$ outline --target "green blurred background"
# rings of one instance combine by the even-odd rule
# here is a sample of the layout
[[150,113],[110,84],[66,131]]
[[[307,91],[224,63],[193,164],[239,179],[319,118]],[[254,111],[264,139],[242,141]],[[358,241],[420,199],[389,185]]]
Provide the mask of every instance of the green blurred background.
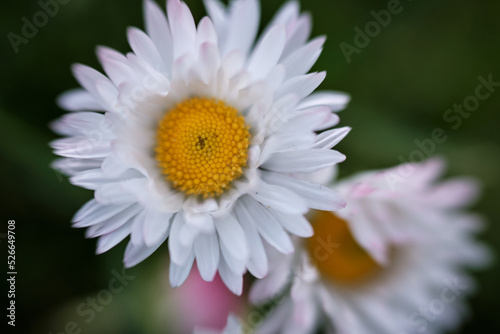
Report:
[[[80,62],[100,69],[94,53],[96,45],[106,45],[123,52],[129,51],[125,35],[126,26],[143,27],[142,0],[69,0],[44,27],[15,53],[7,37],[9,31],[21,35],[22,17],[30,18],[41,9],[36,1],[3,1],[0,16],[1,33],[0,130],[1,217],[3,234],[8,219],[16,219],[17,267],[17,333],[61,333],[68,321],[75,320],[84,333],[169,333],[169,308],[175,309],[161,297],[169,291],[166,281],[167,253],[164,246],[149,259],[128,272],[136,277],[104,310],[96,315],[96,320],[87,325],[74,311],[80,303],[107,286],[114,269],[121,271],[125,242],[101,256],[94,256],[95,240],[84,239],[84,230],[70,228],[70,219],[82,204],[92,197],[92,193],[70,185],[67,179],[49,168],[53,156],[47,142],[57,137],[48,129],[48,123],[64,113],[55,104],[56,95],[77,85],[70,72],[70,64]],[[473,175],[484,184],[484,196],[475,208],[489,220],[487,231],[480,236],[497,252],[500,243],[499,210],[500,186],[500,87],[487,99],[455,130],[442,118],[445,111],[474,93],[480,75],[487,78],[491,73],[494,81],[500,81],[500,2],[464,0],[402,1],[403,10],[364,47],[347,62],[339,46],[343,41],[354,46],[355,26],[362,28],[373,19],[369,11],[387,9],[387,1],[359,0],[302,1],[302,8],[312,13],[314,25],[313,36],[328,35],[326,47],[314,69],[329,72],[322,88],[342,90],[352,94],[352,103],[341,115],[341,125],[350,125],[354,130],[338,147],[348,158],[341,166],[341,176],[365,169],[384,168],[400,163],[400,155],[406,159],[417,147],[414,141],[429,138],[433,129],[442,127],[449,139],[436,146],[435,152],[449,160],[449,175]],[[459,333],[500,333],[499,268],[494,265],[489,269],[475,274],[479,282],[478,292],[470,301],[473,316],[466,320]],[[265,0],[263,4],[262,22],[268,22],[282,2]],[[200,0],[187,0],[197,21],[205,14]],[[5,239],[1,239],[2,254],[6,254]]]

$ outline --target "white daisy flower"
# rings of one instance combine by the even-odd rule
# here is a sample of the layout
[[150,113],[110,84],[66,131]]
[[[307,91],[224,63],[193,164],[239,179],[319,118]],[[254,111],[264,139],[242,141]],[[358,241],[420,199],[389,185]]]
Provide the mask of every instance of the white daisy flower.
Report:
[[133,51],[125,55],[105,47],[98,47],[97,54],[107,76],[79,63],[73,67],[74,75],[83,87],[64,94],[58,101],[62,107],[72,112],[55,122],[53,129],[66,137],[52,142],[55,153],[65,158],[54,163],[56,168],[69,175],[71,183],[95,191],[95,197],[81,208],[74,218],[74,227],[88,227],[87,237],[98,237],[97,253],[105,252],[130,235],[124,259],[125,267],[134,266],[149,256],[168,238],[171,261],[171,285],[178,286],[185,280],[195,259],[204,280],[212,280],[217,270],[228,287],[238,295],[242,291],[242,275],[247,269],[258,278],[267,274],[268,264],[262,242],[262,238],[283,253],[292,253],[293,246],[286,231],[303,237],[312,235],[312,228],[303,216],[310,208],[333,210],[343,207],[345,203],[337,193],[306,180],[304,176],[332,167],[346,158],[340,153],[330,149],[348,133],[348,128],[328,130],[317,136],[316,131],[332,128],[340,119],[331,112],[343,109],[350,98],[344,94],[330,91],[313,93],[325,77],[325,72],[306,74],[320,55],[325,38],[319,37],[308,42],[311,25],[310,16],[300,14],[297,2],[287,3],[255,42],[260,16],[258,0],[234,0],[228,9],[217,0],[205,0],[210,17],[205,17],[196,25],[186,4],[178,0],[167,1],[167,17],[153,1],[145,0],[146,33],[136,28],[128,29],[128,39]]
[[[481,220],[476,216],[460,210],[476,196],[477,188],[470,180],[458,179],[435,184],[443,165],[437,160],[431,160],[425,164],[412,166],[400,166],[405,170],[414,169],[411,177],[399,179],[399,184],[391,192],[386,184],[398,169],[366,173],[339,184],[343,194],[349,194],[346,208],[336,212],[315,212],[311,219],[315,232],[312,238],[298,241],[296,255],[272,254],[270,274],[265,278],[256,282],[251,291],[252,302],[261,302],[278,294],[291,280],[291,289],[256,333],[314,333],[321,325],[330,333],[382,334],[441,333],[458,325],[466,310],[463,298],[474,290],[473,281],[462,271],[465,266],[481,266],[487,262],[489,253],[484,246],[474,241],[473,235],[481,226]],[[385,253],[376,248],[365,248],[364,240],[369,240],[383,246]],[[356,232],[360,225],[376,234],[372,238]],[[372,249],[377,249],[376,254],[385,254],[380,262],[369,254]]]

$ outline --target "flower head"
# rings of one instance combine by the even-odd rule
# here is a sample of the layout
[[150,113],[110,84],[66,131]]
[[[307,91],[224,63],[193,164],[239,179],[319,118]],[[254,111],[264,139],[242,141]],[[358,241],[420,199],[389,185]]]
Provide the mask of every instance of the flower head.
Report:
[[328,130],[317,136],[317,131],[329,129],[338,123],[338,116],[331,112],[341,110],[348,101],[348,96],[335,92],[312,93],[325,78],[325,72],[307,74],[321,52],[324,38],[320,37],[308,42],[311,24],[309,16],[300,14],[297,3],[291,2],[284,6],[260,37],[256,38],[259,24],[259,5],[257,0],[234,0],[228,8],[216,0],[205,0],[210,17],[205,17],[196,25],[186,4],[178,0],[167,0],[167,16],[153,1],[145,0],[146,32],[131,27],[126,34],[133,52],[124,55],[107,47],[98,47],[97,54],[107,76],[83,65],[74,65],[73,73],[83,88],[67,92],[58,100],[61,106],[71,112],[54,123],[53,130],[66,137],[52,142],[55,153],[66,158],[57,161],[54,166],[68,175],[73,184],[94,190],[96,197],[83,206],[74,217],[74,227],[88,227],[87,237],[99,237],[97,253],[105,252],[130,235],[124,261],[127,267],[133,266],[145,259],[168,239],[171,262],[170,278],[172,286],[179,286],[186,278],[195,260],[203,279],[212,280],[216,271],[234,293],[241,293],[242,275],[247,269],[256,277],[267,275],[268,263],[263,240],[285,254],[294,251],[288,232],[304,237],[312,235],[312,229],[303,215],[311,208],[333,211],[344,206],[344,202],[336,192],[306,180],[308,175],[327,169],[344,160],[344,155],[330,149],[348,133],[348,128]]
[[[322,322],[332,331],[346,333],[411,333],[415,332],[440,333],[456,326],[464,313],[464,297],[474,291],[473,281],[463,271],[464,267],[483,266],[489,258],[487,249],[473,239],[473,235],[481,226],[481,220],[475,215],[463,212],[462,208],[469,203],[477,192],[477,186],[470,181],[459,179],[437,183],[436,179],[443,165],[440,160],[431,160],[423,164],[412,166],[415,172],[412,178],[401,179],[400,187],[391,191],[385,185],[388,176],[399,168],[378,172],[368,172],[333,186],[344,194],[350,194],[346,208],[335,212],[316,212],[310,217],[316,234],[311,239],[297,240],[297,254],[287,255],[275,253],[271,258],[276,264],[267,277],[255,283],[251,295],[254,302],[261,302],[283,290],[292,277],[290,290],[282,302],[256,333],[299,333],[313,333]],[[366,245],[364,236],[355,232],[361,223],[366,230],[379,232],[371,240],[378,240],[384,251],[378,253]],[[380,259],[373,255],[384,254]]]

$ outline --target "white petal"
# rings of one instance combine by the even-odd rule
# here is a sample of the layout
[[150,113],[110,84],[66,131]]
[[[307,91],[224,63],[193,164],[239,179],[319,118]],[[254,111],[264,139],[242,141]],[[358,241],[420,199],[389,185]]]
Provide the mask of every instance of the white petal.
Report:
[[[78,228],[83,227],[87,227],[101,222],[114,216],[120,212],[128,208],[131,204],[121,205],[101,205],[99,204],[95,205],[89,206],[90,209],[83,212],[79,210],[75,216],[73,226]],[[87,208],[85,205],[81,210]],[[90,203],[95,203],[91,201],[86,204],[86,205]]]
[[187,247],[182,244],[180,238],[180,233],[182,228],[185,223],[181,213],[177,213],[174,218],[172,223],[168,245],[169,249],[170,256],[172,263],[179,265],[185,264],[188,259],[189,254],[192,253],[192,247]]
[[80,135],[89,137],[89,134],[92,138],[93,136],[92,134],[102,135],[99,131],[100,126],[105,122],[105,118],[102,114],[94,112],[76,112],[70,113],[64,115],[56,121],[51,123],[51,128],[57,133],[62,135],[73,136]]
[[178,0],[167,0],[167,13],[173,39],[174,60],[187,53],[194,53],[196,46],[196,29],[193,17],[189,9],[186,4]]
[[294,248],[292,243],[287,233],[283,229],[279,223],[273,215],[259,203],[250,197],[248,196],[244,196],[240,199],[243,203],[241,204],[245,205],[245,209],[252,213],[253,221],[257,228],[260,234],[268,243],[281,252],[287,254],[293,252]]
[[349,103],[350,99],[349,95],[345,93],[332,91],[323,91],[319,92],[316,92],[307,97],[302,101],[298,107],[300,109],[304,109],[309,108],[315,106],[329,106],[333,111],[337,111],[343,109]]
[[318,37],[310,42],[306,45],[298,49],[294,52],[283,61],[283,65],[285,65],[287,72],[286,71],[287,78],[290,78],[306,74],[312,67],[315,63],[321,53],[323,45],[326,39],[325,37]]
[[117,178],[128,170],[130,166],[123,162],[123,160],[117,155],[112,153],[103,160],[101,167],[103,176],[111,178]]
[[279,173],[266,172],[262,173],[263,179],[267,182],[287,188],[300,195],[308,200],[308,206],[317,210],[334,211],[342,208],[346,205],[345,201],[340,194],[330,189],[319,184],[312,183],[285,175]]
[[234,294],[238,295],[242,295],[243,285],[243,278],[241,274],[237,274],[231,271],[227,265],[223,257],[220,257],[219,272],[221,278],[226,285]]
[[191,251],[188,255],[187,261],[182,265],[178,265],[173,262],[170,263],[170,267],[169,274],[171,286],[175,288],[183,284],[187,278],[191,270],[194,260],[194,253]]
[[292,191],[288,188],[269,184],[261,180],[258,187],[255,191],[249,192],[249,195],[256,200],[264,205],[265,207],[274,209],[280,211],[295,214],[305,214],[309,209],[309,208],[306,202],[303,198]]
[[50,144],[54,149],[55,154],[65,157],[81,159],[94,159],[103,158],[110,154],[111,150],[111,146],[109,140],[98,140],[81,137],[68,137],[52,141]]
[[260,13],[259,2],[256,0],[240,0],[231,2],[230,16],[225,37],[221,47],[221,54],[224,55],[234,50],[238,50],[247,55],[254,41],[259,25]]
[[203,0],[206,9],[212,20],[217,31],[218,37],[224,37],[227,32],[227,26],[228,20],[225,6],[218,0]]
[[329,149],[335,146],[350,132],[351,128],[349,127],[344,127],[342,128],[334,129],[326,131],[318,135],[315,145],[311,148],[322,149]]
[[143,230],[144,240],[147,246],[151,246],[157,243],[161,239],[165,237],[169,230],[171,223],[172,213],[168,213],[160,211],[153,209],[146,209],[146,213],[145,220],[143,224]]
[[113,82],[117,87],[120,83],[128,81],[136,82],[137,78],[132,68],[128,65],[128,61],[126,57],[118,52],[110,48],[101,46],[97,50],[97,54],[102,65],[106,73]]
[[320,72],[318,73],[312,73],[305,75],[292,78],[285,82],[276,93],[275,96],[276,99],[285,96],[289,94],[295,94],[300,100],[306,97],[310,94],[322,83],[326,76],[326,72]]
[[293,118],[288,122],[283,130],[284,133],[293,138],[297,136],[297,134],[302,133],[313,132],[320,128],[324,128],[326,123],[331,122],[332,118],[335,118],[336,122],[332,125],[337,125],[339,118],[336,114],[332,114],[328,107],[318,107],[316,108],[312,108],[301,114]]
[[281,225],[285,229],[289,232],[300,237],[304,237],[306,238],[310,237],[314,234],[314,230],[309,222],[304,216],[296,214],[289,214],[281,212],[271,209],[269,211],[276,219]]
[[84,65],[80,64],[76,64],[72,66],[73,73],[75,77],[79,82],[97,101],[101,106],[110,111],[114,109],[113,106],[113,101],[108,99],[101,94],[104,92],[104,87],[106,87],[110,90],[115,90],[115,93],[117,96],[118,92],[115,87],[108,78],[94,69]]
[[325,150],[312,149],[308,150],[304,150],[290,152],[274,153],[269,160],[261,166],[265,168],[274,171],[284,173],[312,173],[326,168],[341,162],[345,160],[345,155],[333,150]]
[[267,30],[276,25],[282,24],[285,25],[291,21],[296,20],[299,14],[300,10],[300,4],[296,1],[286,1],[283,5],[278,11],[268,25]]
[[280,25],[275,27],[269,31],[269,33],[264,36],[262,40],[255,48],[251,56],[247,67],[249,72],[252,73],[254,79],[260,79],[266,76],[276,65],[283,51],[286,38],[286,35],[284,27]]
[[51,166],[58,171],[64,174],[71,176],[75,175],[88,170],[95,169],[99,168],[101,165],[101,161],[93,159],[83,159],[65,158],[61,158],[63,159],[58,159],[53,162]]
[[268,261],[266,253],[257,229],[254,223],[251,215],[240,200],[236,205],[235,210],[240,224],[247,238],[248,242],[250,258],[247,266],[249,270],[255,277],[260,278],[264,277],[268,271]]
[[156,3],[156,1],[146,0],[144,4],[144,10],[146,26],[146,31],[155,45],[160,54],[163,59],[165,67],[171,75],[171,66],[173,62],[173,47],[172,36],[170,31],[170,27],[164,13]]
[[96,253],[101,254],[108,251],[119,243],[129,235],[131,231],[132,221],[130,221],[125,224],[114,231],[107,234],[103,235],[98,239]]
[[233,215],[229,214],[224,217],[215,219],[215,223],[216,229],[222,244],[241,262],[246,262],[249,254],[244,232],[237,219]]
[[310,14],[302,14],[298,19],[294,20],[287,25],[287,39],[286,46],[283,52],[283,56],[285,57],[289,55],[296,50],[304,45],[307,41],[310,35],[311,30],[312,26]]
[[[136,202],[139,199],[137,190],[144,184],[148,181],[144,178],[133,178],[129,179],[123,176],[124,180],[122,181],[102,184],[97,187],[94,195],[97,201],[105,205],[112,204],[123,204]],[[135,173],[129,174],[131,175]]]
[[[183,216],[184,220],[188,226],[204,232],[211,232],[215,230],[214,221],[212,215],[205,213],[194,213],[187,210],[183,211]],[[181,232],[181,239],[182,237],[182,230]]]
[[242,275],[245,273],[246,269],[246,262],[248,261],[242,261],[242,260],[235,257],[231,250],[226,247],[224,243],[220,243],[220,250],[223,258],[228,267],[233,273],[237,274]]
[[88,92],[80,88],[77,89],[69,90],[60,95],[57,99],[57,103],[60,107],[69,111],[93,110],[98,111],[103,111],[104,109],[102,105]]
[[199,22],[197,30],[197,41],[198,45],[200,45],[207,42],[214,45],[218,45],[217,34],[214,27],[212,22],[209,17],[205,17]]
[[198,236],[194,242],[194,251],[196,258],[197,264],[201,277],[206,281],[212,281],[216,273],[219,263],[220,250],[219,249],[219,241],[216,233],[203,233]]
[[97,210],[102,207],[94,198],[83,205],[77,212],[72,219],[72,222],[77,222],[81,220],[91,214]]
[[86,237],[91,238],[111,233],[120,228],[126,223],[133,217],[143,210],[142,206],[134,204],[124,210],[120,212],[114,216],[105,220],[98,224],[93,225],[88,228],[85,233]]
[[136,245],[131,242],[129,242],[125,251],[124,262],[125,268],[129,268],[141,262],[152,254],[167,238],[167,234],[161,239],[155,244],[149,247],[144,245]]
[[129,43],[132,49],[136,55],[144,60],[152,67],[158,71],[165,74],[167,72],[162,58],[156,47],[147,34],[142,31],[138,29],[130,26],[127,30],[127,34]]

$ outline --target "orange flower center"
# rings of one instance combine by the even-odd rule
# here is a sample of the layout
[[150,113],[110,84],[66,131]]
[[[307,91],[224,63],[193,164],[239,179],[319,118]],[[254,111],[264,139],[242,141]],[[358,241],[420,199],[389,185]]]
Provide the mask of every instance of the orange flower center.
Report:
[[361,283],[379,272],[381,268],[372,258],[356,241],[350,231],[347,222],[330,212],[314,212],[312,223],[315,232],[314,236],[310,238],[305,242],[312,262],[323,276],[337,283],[350,285]]
[[230,188],[231,182],[241,176],[247,161],[250,137],[249,128],[246,124],[244,117],[239,114],[237,110],[221,101],[205,98],[192,98],[176,105],[176,107],[168,111],[160,122],[157,132],[156,158],[166,178],[174,187],[188,195],[200,195],[204,198],[218,196]]

